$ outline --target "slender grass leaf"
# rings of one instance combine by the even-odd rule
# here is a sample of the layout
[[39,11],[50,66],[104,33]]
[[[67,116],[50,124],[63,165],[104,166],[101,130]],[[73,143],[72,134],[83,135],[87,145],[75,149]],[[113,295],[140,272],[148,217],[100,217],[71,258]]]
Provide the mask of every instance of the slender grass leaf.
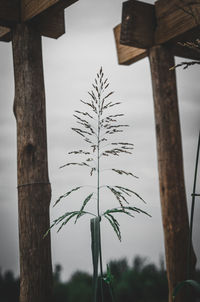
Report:
[[113,91],[109,93],[103,98],[105,99],[112,95],[114,92],[115,91]]
[[91,152],[87,152],[82,150],[74,150],[76,151],[71,151],[67,153],[70,154],[76,154],[74,155],[79,154],[89,155],[90,153]]
[[128,192],[133,194],[145,203],[146,203],[144,200],[139,194],[132,190],[124,187],[118,186],[114,186],[124,192]]
[[127,207],[128,206],[124,207],[126,210],[130,210],[135,212],[144,214],[150,217],[153,217],[145,211],[140,209],[136,207],[131,207],[129,206]]
[[199,295],[200,293],[200,283],[196,282],[198,281],[192,280],[186,280],[178,284],[175,288],[173,292],[173,298],[174,300],[176,296],[180,290],[184,287],[188,285],[192,286]]
[[59,232],[62,228],[62,227],[68,223],[71,219],[77,215],[78,215],[79,211],[75,211],[62,223],[57,232]]
[[118,191],[115,189],[116,185],[115,187],[107,186],[106,186],[114,195],[117,200],[122,208],[124,207],[123,202],[124,200],[128,205],[128,202],[124,196],[123,195],[122,196],[123,192]]
[[47,235],[51,229],[53,227],[58,224],[62,221],[68,216],[70,216],[74,213],[77,213],[77,211],[73,211],[71,212],[67,212],[63,215],[53,221],[53,223],[44,235],[43,238],[47,236]]
[[93,262],[93,301],[96,302],[97,300],[98,279],[98,265],[100,249],[100,221],[99,217],[95,217],[97,218],[92,218],[90,221],[91,239],[92,260]]
[[126,210],[127,207],[122,208],[124,209],[119,208],[115,208],[108,210],[102,214],[104,215],[105,214],[118,213],[122,213],[126,214],[131,217],[134,218],[134,216],[130,213],[127,211]]
[[120,230],[118,221],[110,214],[108,213],[104,215],[104,216],[109,222],[116,234],[119,240],[121,241],[121,232]]
[[[54,220],[53,226],[56,225],[57,225],[67,217],[67,219],[62,223],[57,232],[59,232],[63,226],[67,224],[71,219],[77,215],[79,215],[80,211],[74,211],[72,212],[68,212],[64,214],[64,215],[60,217],[55,221]],[[82,211],[80,217],[87,214],[94,216],[97,216],[92,213],[83,211]]]
[[133,174],[133,173],[122,170],[116,169],[110,169],[113,171],[121,175],[126,174],[124,175],[129,175],[135,178],[139,178]]
[[91,194],[87,196],[83,202],[82,206],[76,218],[75,223],[76,223],[78,219],[82,214],[83,211],[85,207],[92,197],[94,193],[91,193]]
[[107,263],[107,271],[105,279],[104,277],[103,279],[107,285],[108,285],[111,298],[112,302],[116,301],[115,300],[113,286],[114,277],[111,272],[109,265]]
[[56,203],[59,203],[61,199],[62,199],[68,196],[73,192],[79,190],[81,187],[82,189],[82,186],[78,186],[80,187],[77,187],[67,192],[59,197],[54,204],[53,207],[56,205],[58,204]]
[[110,143],[113,145],[122,145],[127,146],[125,145],[129,146],[127,145],[132,146],[133,146],[135,145],[131,143],[127,143],[119,142],[117,143]]
[[103,278],[104,281],[108,284],[112,284],[114,280],[114,277],[111,272],[109,265],[107,263],[107,270],[106,277]]
[[83,162],[79,163],[75,162],[72,162],[70,163],[65,164],[59,167],[61,168],[59,169],[72,165],[85,166],[90,167],[87,163]]
[[92,117],[88,112],[84,112],[76,110],[75,111],[75,112],[81,114],[81,115],[91,117],[89,118],[94,119],[93,115]]

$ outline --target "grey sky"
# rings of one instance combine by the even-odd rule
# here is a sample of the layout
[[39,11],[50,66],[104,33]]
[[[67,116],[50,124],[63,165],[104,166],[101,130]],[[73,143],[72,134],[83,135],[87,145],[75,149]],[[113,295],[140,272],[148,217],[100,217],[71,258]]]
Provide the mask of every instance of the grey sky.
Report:
[[[114,233],[107,224],[103,224],[103,232],[104,262],[126,256],[131,262],[135,254],[143,255],[155,262],[159,262],[159,256],[164,253],[163,236],[160,209],[155,137],[153,105],[149,64],[148,59],[144,59],[131,66],[118,66],[115,45],[112,28],[121,22],[121,0],[81,0],[66,10],[66,34],[57,40],[43,38],[43,51],[46,93],[48,138],[49,172],[52,189],[52,197],[53,201],[72,186],[91,181],[89,177],[85,180],[85,173],[81,174],[78,169],[69,169],[58,170],[59,166],[67,161],[67,151],[73,150],[82,143],[78,135],[73,134],[70,128],[74,123],[73,112],[79,108],[81,98],[85,98],[95,75],[101,65],[111,84],[111,88],[116,92],[112,98],[123,102],[119,110],[126,114],[123,120],[131,126],[126,132],[126,141],[134,141],[135,149],[132,157],[122,157],[120,165],[134,171],[140,178],[134,181],[122,177],[120,184],[127,181],[147,202],[147,206],[140,205],[151,214],[152,218],[137,216],[135,220],[120,218],[123,241],[119,243]],[[0,117],[0,140],[1,144],[0,161],[0,173],[1,177],[0,190],[0,266],[3,270],[11,269],[19,274],[18,248],[16,170],[16,136],[15,121],[12,110],[14,90],[11,44],[0,43],[0,102],[1,106]],[[194,162],[198,132],[200,128],[199,85],[198,87],[199,70],[196,66],[186,71],[179,69],[177,73],[177,77],[181,124],[183,140],[184,162],[187,195],[190,204],[194,166]],[[52,247],[53,263],[60,263],[64,269],[63,276],[65,280],[75,270],[80,269],[91,271],[90,241],[88,220],[83,218],[77,225],[71,224],[58,234],[53,229],[52,234]],[[51,209],[51,220],[66,210],[79,208],[80,203],[75,199],[67,200],[58,208]],[[195,246],[197,255],[200,247],[197,234],[199,225],[195,225]],[[200,206],[197,206],[195,221],[200,219]]]

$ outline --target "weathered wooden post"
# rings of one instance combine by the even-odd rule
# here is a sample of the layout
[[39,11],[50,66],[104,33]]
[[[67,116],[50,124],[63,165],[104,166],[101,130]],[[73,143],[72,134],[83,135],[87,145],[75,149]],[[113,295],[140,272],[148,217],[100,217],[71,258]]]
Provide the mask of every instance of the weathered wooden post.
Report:
[[[177,43],[177,41],[187,41],[198,37],[196,20],[191,14],[187,14],[187,10],[195,8],[194,15],[200,16],[200,4],[196,4],[189,0],[184,1],[175,0],[171,1],[159,0],[154,5],[132,0],[123,3],[122,24],[118,26],[114,29],[119,63],[128,65],[149,55],[152,78],[156,131],[159,175],[162,216],[164,232],[167,270],[169,290],[169,301],[172,302],[172,293],[173,289],[177,283],[186,279],[187,259],[187,251],[189,228],[184,179],[183,169],[182,148],[180,127],[176,83],[175,70],[168,70],[174,66],[174,55],[192,59],[200,60],[200,55],[193,50],[184,47]],[[182,292],[176,298],[176,302],[183,302],[187,300],[187,296]],[[195,256],[193,251],[191,262],[194,270],[195,265]]]
[[48,302],[52,301],[52,272],[51,255],[50,234],[44,239],[42,238],[49,227],[49,207],[51,196],[51,188],[48,175],[46,124],[45,94],[43,70],[41,35],[56,38],[65,33],[64,22],[64,8],[77,0],[51,0],[47,1],[43,0],[38,1],[28,0],[0,0],[0,25],[8,27],[0,27],[0,39],[4,41],[8,41],[12,40],[15,83],[15,89],[14,112],[17,124],[17,139],[18,187],[19,234],[20,262],[20,302]]

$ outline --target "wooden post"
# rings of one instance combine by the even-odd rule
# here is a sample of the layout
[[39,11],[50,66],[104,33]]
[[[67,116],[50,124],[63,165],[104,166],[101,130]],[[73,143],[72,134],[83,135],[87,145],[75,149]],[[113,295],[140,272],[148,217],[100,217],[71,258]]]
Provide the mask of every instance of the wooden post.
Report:
[[12,37],[15,83],[15,92],[14,109],[17,125],[17,141],[18,153],[17,157],[18,167],[18,187],[19,221],[20,268],[20,302],[50,302],[52,290],[52,271],[51,258],[50,235],[43,239],[43,236],[49,227],[49,207],[51,196],[51,188],[48,176],[47,151],[45,104],[45,98],[42,57],[41,40],[40,34],[33,29],[30,25],[24,24],[18,24],[13,30]]
[[[160,191],[162,214],[165,241],[166,261],[169,290],[169,301],[172,302],[172,296],[173,288],[180,282],[186,279],[188,238],[189,228],[184,180],[182,151],[180,125],[179,118],[175,71],[168,69],[174,65],[174,57],[169,47],[165,46],[154,46],[149,51],[149,55],[151,70],[153,90],[156,130]],[[180,292],[176,297],[176,302],[183,302],[187,301],[187,296],[184,291]],[[193,251],[192,256],[192,264],[194,269],[196,259]]]

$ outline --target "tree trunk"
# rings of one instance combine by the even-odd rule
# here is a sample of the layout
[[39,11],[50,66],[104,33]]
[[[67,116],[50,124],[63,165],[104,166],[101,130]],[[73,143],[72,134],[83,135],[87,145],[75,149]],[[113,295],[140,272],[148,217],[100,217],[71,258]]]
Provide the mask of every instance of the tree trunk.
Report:
[[30,25],[20,24],[13,31],[13,40],[12,38],[14,64],[15,86],[14,112],[17,123],[17,143],[18,153],[17,157],[18,167],[18,200],[19,222],[20,273],[20,302],[51,302],[52,284],[52,271],[51,258],[50,235],[43,239],[43,236],[49,227],[49,207],[51,196],[51,188],[48,176],[47,151],[46,125],[45,108],[45,98],[42,57],[41,40],[40,36]]
[[[169,70],[170,67],[174,66],[174,58],[169,47],[163,46],[155,46],[150,49],[149,55],[151,70],[153,90],[156,130],[160,191],[162,215],[165,242],[166,262],[169,291],[169,301],[171,302],[173,289],[179,282],[185,280],[187,276],[187,254],[189,227],[185,188],[184,181],[182,150],[181,136],[178,107],[175,70]],[[187,296],[184,291],[180,291],[176,298],[176,302],[183,302],[187,300]],[[194,271],[196,258],[192,250],[192,267]]]

